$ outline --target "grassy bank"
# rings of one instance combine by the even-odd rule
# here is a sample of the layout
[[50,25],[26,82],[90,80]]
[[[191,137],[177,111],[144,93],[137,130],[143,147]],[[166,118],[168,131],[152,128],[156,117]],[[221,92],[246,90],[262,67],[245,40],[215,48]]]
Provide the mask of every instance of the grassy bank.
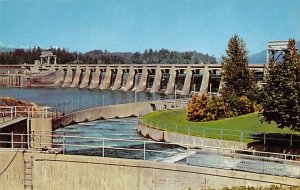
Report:
[[300,134],[296,132],[289,129],[280,129],[276,127],[275,123],[267,124],[269,123],[261,123],[260,116],[259,118],[258,113],[253,113],[241,116],[214,121],[206,122],[191,122],[186,119],[186,110],[180,110],[172,111],[166,110],[168,111],[161,111],[153,112],[143,116],[143,121],[147,123],[149,126],[165,130],[172,132],[175,132],[197,136],[219,139],[236,141],[249,142],[253,141],[257,138],[264,138],[262,133],[283,134]]

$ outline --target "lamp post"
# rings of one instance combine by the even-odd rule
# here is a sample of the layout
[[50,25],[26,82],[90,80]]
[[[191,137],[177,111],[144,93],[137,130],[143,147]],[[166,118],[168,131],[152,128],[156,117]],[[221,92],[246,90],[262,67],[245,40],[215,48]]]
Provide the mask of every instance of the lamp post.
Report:
[[74,109],[74,105],[73,98],[71,100],[71,104],[72,106],[71,111],[75,110]]
[[177,91],[176,93],[177,84],[175,84],[175,93],[174,91],[175,95],[175,99],[176,101]]
[[68,101],[66,100],[64,100],[65,108],[66,111],[64,112],[69,113],[68,106]]
[[152,88],[150,92],[152,93],[152,101],[156,100],[155,99],[155,93],[153,89]]

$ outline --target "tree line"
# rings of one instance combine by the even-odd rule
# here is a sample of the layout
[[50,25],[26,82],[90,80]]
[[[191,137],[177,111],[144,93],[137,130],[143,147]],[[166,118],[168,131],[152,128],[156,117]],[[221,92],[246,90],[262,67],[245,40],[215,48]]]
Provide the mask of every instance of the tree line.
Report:
[[[198,64],[202,63],[211,64],[217,63],[216,58],[213,56],[207,54],[203,54],[195,51],[188,51],[184,52],[172,51],[165,49],[158,50],[146,49],[143,53],[137,52],[134,53],[130,52],[109,52],[106,50],[96,50],[85,53],[77,52],[70,52],[64,48],[50,48],[53,54],[57,56],[57,63],[64,64]],[[15,49],[14,51],[4,52],[0,52],[0,64],[21,64],[25,63],[30,64],[34,63],[35,60],[39,60],[39,57],[42,51],[42,48],[38,47],[27,49]]]
[[261,120],[268,123],[275,122],[279,128],[287,127],[300,132],[300,56],[297,50],[295,40],[291,39],[288,42],[287,49],[284,54],[281,62],[277,63],[273,62],[269,63],[268,73],[265,77],[263,85],[259,87],[254,81],[254,77],[248,66],[248,59],[246,46],[242,39],[235,35],[229,41],[225,56],[222,57],[222,65],[223,69],[222,80],[221,96],[217,97],[209,97],[205,95],[193,97],[188,106],[188,113],[187,118],[191,121],[206,121],[217,120],[223,118],[241,115],[257,111],[260,112]]

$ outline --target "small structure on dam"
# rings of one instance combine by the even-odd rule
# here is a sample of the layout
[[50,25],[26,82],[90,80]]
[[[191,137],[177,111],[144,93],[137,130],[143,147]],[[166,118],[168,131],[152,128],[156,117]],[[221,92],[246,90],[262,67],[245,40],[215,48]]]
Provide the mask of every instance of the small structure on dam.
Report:
[[43,66],[43,64],[47,64],[49,65],[53,59],[53,61],[52,63],[54,64],[57,64],[57,56],[53,54],[51,50],[45,50],[41,52],[40,58],[40,62]]

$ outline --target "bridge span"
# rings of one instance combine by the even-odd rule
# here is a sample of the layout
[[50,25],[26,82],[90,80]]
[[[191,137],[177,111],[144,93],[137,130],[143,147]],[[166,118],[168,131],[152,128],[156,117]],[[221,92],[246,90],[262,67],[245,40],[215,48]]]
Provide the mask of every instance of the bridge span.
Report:
[[[13,84],[15,80],[19,80],[15,83],[31,86],[51,86],[75,88],[87,88],[91,89],[133,91],[142,92],[140,91],[157,92],[168,94],[174,93],[184,95],[193,94],[218,93],[221,88],[222,80],[222,64],[111,64],[109,65],[95,64],[23,64],[21,65],[0,65],[0,68],[19,68],[28,72],[22,78],[22,82],[20,82],[20,74],[16,79],[12,79],[15,74],[1,74],[1,84]],[[265,64],[249,64],[249,68],[253,71],[257,82],[262,81],[265,71]]]

